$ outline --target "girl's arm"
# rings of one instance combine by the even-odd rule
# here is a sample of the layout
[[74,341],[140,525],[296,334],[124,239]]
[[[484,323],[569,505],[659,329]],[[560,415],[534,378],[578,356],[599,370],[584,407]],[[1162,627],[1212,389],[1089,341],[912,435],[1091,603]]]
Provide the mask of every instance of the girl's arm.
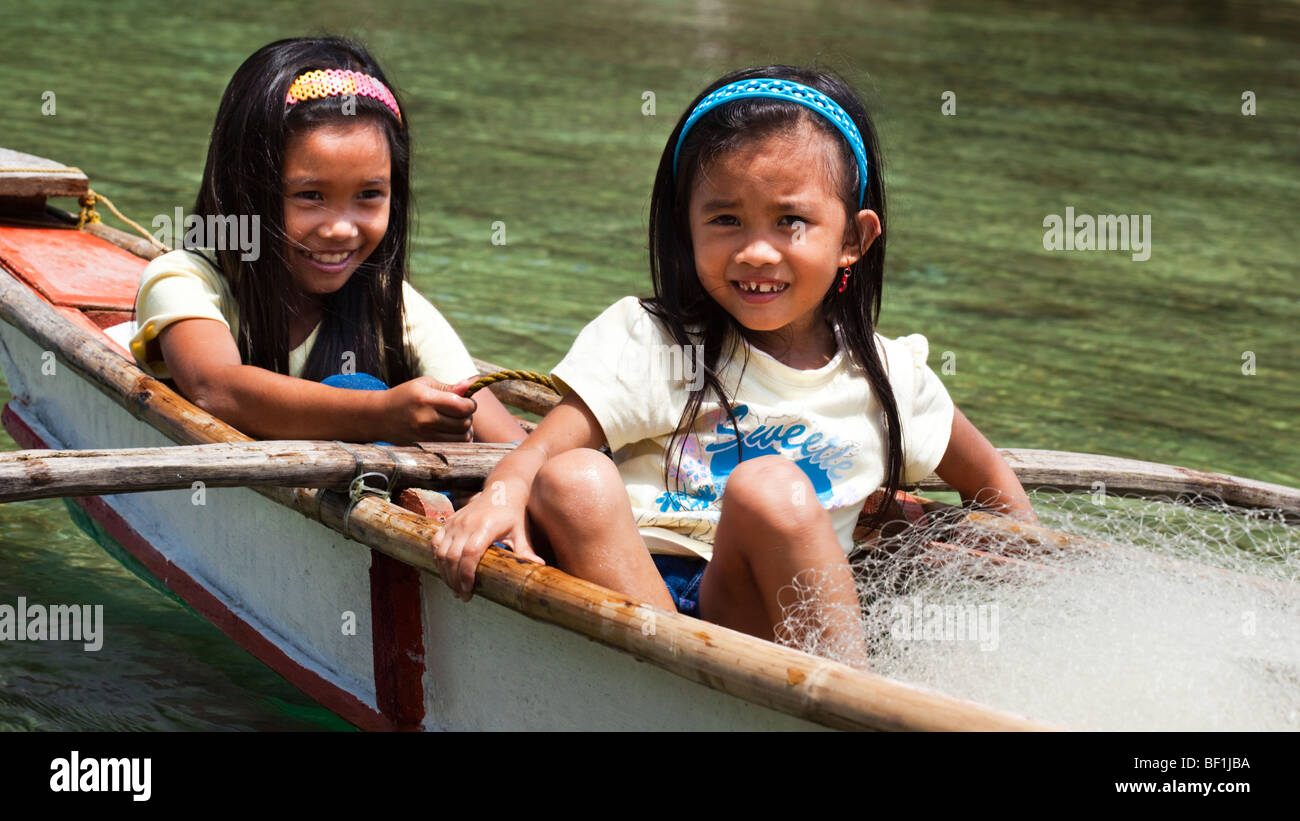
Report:
[[489,387],[476,392],[471,401],[476,402],[476,409],[473,413],[473,436],[475,441],[486,442],[520,442],[528,436],[517,420],[493,393]]
[[964,501],[1031,523],[1038,523],[1037,518],[1022,486],[1010,467],[989,441],[975,427],[960,410],[954,407],[952,429],[947,451],[934,472],[958,492]]
[[333,439],[356,441],[390,441],[399,443],[435,440],[466,440],[472,419],[475,423],[484,412],[488,433],[522,436],[506,430],[496,411],[506,412],[494,398],[485,397],[476,414],[474,400],[458,396],[432,378],[422,377],[384,391],[359,391],[340,389],[242,364],[234,341],[224,323],[207,319],[191,319],[174,322],[162,331],[158,341],[173,378],[184,394],[198,406],[249,435],[264,438]]
[[477,566],[484,552],[495,541],[505,541],[519,557],[543,564],[532,548],[527,535],[526,512],[532,482],[544,463],[555,456],[576,448],[598,448],[606,442],[600,424],[580,397],[572,391],[546,415],[535,431],[502,459],[485,480],[483,491],[452,516],[432,539],[442,578],[458,597],[466,601],[472,596]]

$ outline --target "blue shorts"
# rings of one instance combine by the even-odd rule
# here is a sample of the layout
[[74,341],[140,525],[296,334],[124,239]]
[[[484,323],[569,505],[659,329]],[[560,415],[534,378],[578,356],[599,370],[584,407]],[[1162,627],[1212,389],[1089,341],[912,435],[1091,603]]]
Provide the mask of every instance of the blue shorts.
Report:
[[702,558],[673,555],[652,554],[652,558],[664,581],[679,612],[699,619],[699,593],[702,578],[708,563]]

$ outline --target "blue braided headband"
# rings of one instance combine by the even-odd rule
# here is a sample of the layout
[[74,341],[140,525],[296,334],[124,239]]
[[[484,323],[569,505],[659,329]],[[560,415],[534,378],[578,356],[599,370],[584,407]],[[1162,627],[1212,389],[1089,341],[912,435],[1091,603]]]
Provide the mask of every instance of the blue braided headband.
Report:
[[804,106],[822,115],[839,131],[849,144],[857,161],[859,176],[859,208],[865,203],[868,164],[862,139],[856,125],[838,103],[820,91],[798,83],[776,79],[752,79],[728,84],[707,95],[693,110],[683,126],[674,151],[673,162],[674,177],[676,177],[677,163],[682,144],[689,131],[702,116],[717,107],[733,100],[756,98],[766,98],[788,101]]

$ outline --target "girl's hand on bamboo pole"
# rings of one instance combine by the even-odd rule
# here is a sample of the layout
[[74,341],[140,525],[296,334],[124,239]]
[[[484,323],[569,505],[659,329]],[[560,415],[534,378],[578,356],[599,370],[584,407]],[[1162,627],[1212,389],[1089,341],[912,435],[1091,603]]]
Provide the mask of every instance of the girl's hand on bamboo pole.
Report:
[[498,469],[488,480],[483,491],[450,517],[432,540],[440,575],[459,599],[467,601],[472,597],[478,564],[492,542],[500,542],[511,548],[518,557],[540,564],[546,564],[532,549],[527,533],[526,512],[528,484],[506,473],[506,478],[493,478],[504,473]]
[[485,481],[483,491],[452,516],[434,538],[433,543],[441,577],[459,598],[468,601],[472,595],[478,562],[494,540],[507,543],[519,557],[542,564],[546,563],[532,550],[527,533],[527,505],[534,477],[547,460],[574,448],[597,448],[604,444],[603,433],[598,422],[578,395],[571,392],[546,415],[535,431],[517,448],[502,459]]

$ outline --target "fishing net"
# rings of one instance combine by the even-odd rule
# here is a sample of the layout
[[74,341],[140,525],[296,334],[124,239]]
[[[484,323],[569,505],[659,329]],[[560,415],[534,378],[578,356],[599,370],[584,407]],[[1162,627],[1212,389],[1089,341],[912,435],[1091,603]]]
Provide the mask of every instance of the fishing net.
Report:
[[1038,491],[1030,495],[1043,526],[1079,537],[1053,540],[1040,531],[1020,532],[999,516],[971,522],[959,508],[927,516],[925,523],[869,545],[853,561],[868,657],[855,650],[827,646],[815,626],[826,621],[826,574],[807,570],[784,591],[785,617],[777,631],[778,641],[900,680],[1050,723],[1078,729],[1300,730],[1300,530],[1277,511],[1243,510],[1206,497],[1170,501]]

